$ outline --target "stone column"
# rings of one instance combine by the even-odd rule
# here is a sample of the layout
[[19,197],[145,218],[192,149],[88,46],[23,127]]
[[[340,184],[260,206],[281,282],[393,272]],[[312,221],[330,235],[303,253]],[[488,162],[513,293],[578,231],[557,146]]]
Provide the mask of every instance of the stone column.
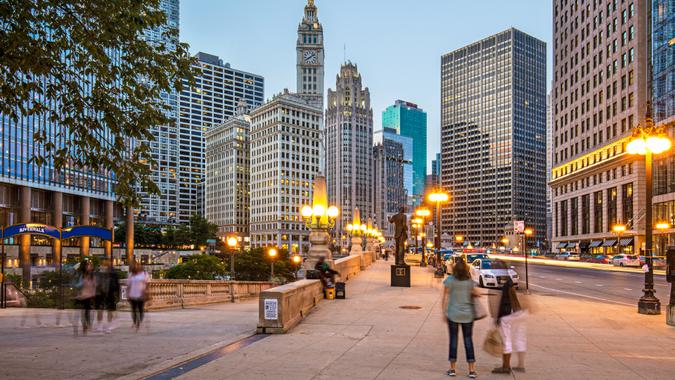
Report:
[[132,264],[134,260],[134,211],[133,207],[128,207],[126,211],[126,250],[127,260],[128,266]]
[[[114,205],[112,200],[106,200],[105,203],[105,218],[104,227],[111,230],[114,226],[113,222],[114,216]],[[113,241],[104,241],[104,245],[105,257],[112,262],[113,258]]]
[[[30,249],[31,235],[27,234],[22,235],[18,235],[19,245],[19,258],[22,269],[23,282],[26,287],[30,284],[31,278],[31,270]],[[23,185],[20,189],[20,202],[19,223],[30,223],[31,219],[31,188]]]
[[[52,192],[52,224],[54,227],[61,228],[63,227],[63,193],[56,191]],[[52,249],[52,253],[54,260],[54,266],[57,268],[62,259],[61,254],[61,248],[62,244],[61,240],[53,239]]]
[[[80,198],[81,206],[80,225],[90,225],[90,205],[91,201],[89,197],[84,196]],[[87,235],[80,238],[80,252],[81,256],[89,256],[90,246],[90,239]]]

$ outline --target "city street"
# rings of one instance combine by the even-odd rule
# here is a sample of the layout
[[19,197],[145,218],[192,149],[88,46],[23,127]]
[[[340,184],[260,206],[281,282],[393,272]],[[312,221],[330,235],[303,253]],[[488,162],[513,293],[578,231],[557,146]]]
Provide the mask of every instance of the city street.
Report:
[[[540,294],[552,295],[559,297],[586,298],[592,300],[637,307],[637,300],[641,297],[644,281],[644,275],[640,273],[621,272],[617,271],[562,267],[542,265],[530,262],[529,269],[530,289]],[[670,288],[663,275],[654,275],[656,295],[663,304],[667,304]],[[521,278],[521,289],[525,289],[525,265],[521,262],[509,262],[515,267]]]

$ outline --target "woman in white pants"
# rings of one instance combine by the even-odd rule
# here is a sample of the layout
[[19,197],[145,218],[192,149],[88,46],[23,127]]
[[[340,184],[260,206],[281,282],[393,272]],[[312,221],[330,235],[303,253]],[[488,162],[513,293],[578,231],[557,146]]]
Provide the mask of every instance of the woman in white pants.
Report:
[[[497,322],[503,341],[503,362],[501,367],[496,368],[491,372],[496,373],[510,374],[512,370],[521,372],[525,372],[524,363],[527,342],[526,339],[526,329],[527,311],[521,306],[511,279],[503,286]],[[518,354],[518,365],[512,368],[510,362],[513,350]]]

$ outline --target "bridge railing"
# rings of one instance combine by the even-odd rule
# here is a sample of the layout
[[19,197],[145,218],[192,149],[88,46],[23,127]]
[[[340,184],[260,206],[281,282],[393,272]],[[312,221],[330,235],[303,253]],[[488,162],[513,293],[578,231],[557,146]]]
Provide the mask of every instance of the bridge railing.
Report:
[[[232,302],[258,297],[261,292],[274,286],[272,282],[254,281],[230,281],[208,280],[150,280],[148,284],[148,292],[149,298],[146,309],[151,310],[217,303]],[[120,303],[120,308],[128,308],[125,281],[122,282],[122,299]]]

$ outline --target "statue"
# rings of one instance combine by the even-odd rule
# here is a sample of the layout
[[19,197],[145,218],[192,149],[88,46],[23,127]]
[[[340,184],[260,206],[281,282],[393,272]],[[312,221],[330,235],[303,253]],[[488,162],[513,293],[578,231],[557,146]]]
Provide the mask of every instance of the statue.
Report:
[[394,234],[395,244],[395,255],[396,265],[405,265],[404,257],[405,251],[405,243],[408,239],[407,228],[407,217],[404,212],[405,208],[400,206],[399,212],[389,218],[389,222],[394,224],[395,228]]

